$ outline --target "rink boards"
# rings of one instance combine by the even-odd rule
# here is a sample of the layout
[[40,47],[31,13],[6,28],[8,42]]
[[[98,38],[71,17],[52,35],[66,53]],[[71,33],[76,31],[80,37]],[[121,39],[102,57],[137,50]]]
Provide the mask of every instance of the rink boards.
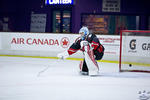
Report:
[[[68,49],[74,42],[79,36],[78,34],[72,34],[52,33],[30,33],[12,32],[1,32],[0,35],[0,55],[18,56],[37,57],[47,57],[56,58],[58,53],[62,52]],[[120,47],[120,36],[106,35],[97,35],[102,45],[103,44],[105,48],[104,56],[102,60],[108,62],[118,63],[119,59]],[[74,59],[78,58],[79,60],[83,58],[83,55],[81,51],[79,51],[75,54],[71,55],[69,59]],[[138,52],[134,52],[134,55],[135,56],[131,57],[133,55],[126,55],[130,57],[127,57],[129,61],[136,60],[136,56],[135,55],[139,55],[139,53]],[[149,45],[146,45],[147,49],[146,51],[148,52],[147,56],[149,57]],[[129,47],[125,50],[130,51],[131,51]],[[129,40],[126,45],[127,45],[127,47],[130,42]],[[138,64],[138,63],[139,62],[135,63]],[[143,58],[145,55],[144,53],[144,55]],[[132,40],[131,38],[130,40]],[[141,40],[143,40],[142,38]],[[146,44],[148,44],[147,42]],[[144,42],[145,44],[145,41]]]
[[[55,33],[57,34],[45,33],[30,33],[12,32],[1,32],[0,35],[0,55],[16,55],[27,56],[31,56],[50,57],[56,57],[58,53],[67,50],[71,45],[79,36],[78,34],[61,34]],[[105,48],[105,54],[103,60],[118,61],[119,55],[119,46],[120,40],[119,36],[103,35],[97,35],[102,45],[103,44]],[[70,58],[82,58],[83,53],[79,51],[75,54],[70,56]]]

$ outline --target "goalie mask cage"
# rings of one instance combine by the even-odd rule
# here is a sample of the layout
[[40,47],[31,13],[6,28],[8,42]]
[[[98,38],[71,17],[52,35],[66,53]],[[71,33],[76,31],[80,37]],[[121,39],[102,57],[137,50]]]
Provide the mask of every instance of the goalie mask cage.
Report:
[[134,30],[122,30],[120,34],[120,49],[119,66],[119,71],[122,72],[146,72],[150,73],[150,31]]

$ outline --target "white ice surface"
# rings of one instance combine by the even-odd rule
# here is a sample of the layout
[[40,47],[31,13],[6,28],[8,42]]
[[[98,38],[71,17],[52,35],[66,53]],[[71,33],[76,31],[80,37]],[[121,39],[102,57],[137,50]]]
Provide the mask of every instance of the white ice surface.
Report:
[[[140,91],[146,91],[145,93],[149,94],[150,88],[150,73],[135,73],[131,72],[119,73],[118,70],[118,64],[108,63],[104,63],[100,62],[98,63],[100,67],[100,75],[96,77],[84,76],[79,75],[78,70],[79,61],[66,60],[64,61],[60,60],[48,59],[30,58],[12,57],[11,57],[0,57],[0,100],[140,100],[140,95],[141,97]],[[40,73],[40,75],[38,75],[40,71],[44,70],[44,69],[48,67],[48,69],[44,72]],[[146,100],[150,100],[150,99],[146,99]]]

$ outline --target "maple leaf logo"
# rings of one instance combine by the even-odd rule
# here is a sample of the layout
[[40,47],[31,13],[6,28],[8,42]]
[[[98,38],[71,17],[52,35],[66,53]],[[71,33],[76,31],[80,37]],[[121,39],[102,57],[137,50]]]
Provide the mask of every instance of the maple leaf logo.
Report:
[[61,40],[61,45],[63,48],[67,48],[68,47],[70,43],[68,38],[67,37],[63,37]]
[[65,39],[62,41],[63,45],[67,45],[68,43],[69,42]]

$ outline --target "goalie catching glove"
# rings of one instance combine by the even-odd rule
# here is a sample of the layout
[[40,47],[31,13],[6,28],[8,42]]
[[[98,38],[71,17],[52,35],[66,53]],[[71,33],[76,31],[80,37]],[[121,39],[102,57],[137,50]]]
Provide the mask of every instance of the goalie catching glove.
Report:
[[64,51],[64,52],[58,54],[57,57],[61,59],[67,59],[65,58],[69,57],[68,51]]

